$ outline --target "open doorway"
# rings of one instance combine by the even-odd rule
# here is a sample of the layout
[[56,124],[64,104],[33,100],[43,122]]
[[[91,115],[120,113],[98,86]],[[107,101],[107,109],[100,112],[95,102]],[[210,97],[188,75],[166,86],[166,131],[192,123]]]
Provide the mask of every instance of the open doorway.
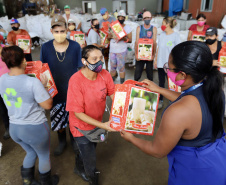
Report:
[[96,13],[96,1],[82,1],[83,12],[86,13],[92,14]]
[[120,10],[124,10],[127,15],[128,13],[128,2],[126,1],[121,1],[120,6]]

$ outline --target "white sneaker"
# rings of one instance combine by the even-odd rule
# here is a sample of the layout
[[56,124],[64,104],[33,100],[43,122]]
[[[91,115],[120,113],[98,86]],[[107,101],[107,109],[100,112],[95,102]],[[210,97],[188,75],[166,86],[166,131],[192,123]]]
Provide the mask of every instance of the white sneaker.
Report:
[[163,100],[161,100],[159,101],[158,110],[161,109],[162,109],[163,105]]
[[31,50],[34,50],[35,48],[35,46],[33,46],[32,45]]

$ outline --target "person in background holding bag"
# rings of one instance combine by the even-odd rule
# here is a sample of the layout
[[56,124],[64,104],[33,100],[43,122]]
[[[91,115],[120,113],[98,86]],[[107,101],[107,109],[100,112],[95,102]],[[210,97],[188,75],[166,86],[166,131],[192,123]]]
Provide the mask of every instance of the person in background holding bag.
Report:
[[119,71],[120,80],[120,83],[123,84],[125,80],[125,66],[127,54],[127,43],[131,43],[132,41],[132,30],[129,25],[124,24],[126,16],[124,10],[120,10],[118,14],[118,20],[124,29],[127,34],[127,35],[118,41],[117,38],[112,37],[110,43],[110,63],[111,67],[110,72],[113,79],[114,81],[117,77],[117,67]]
[[[103,19],[101,20],[100,21],[100,28],[102,28],[107,32],[109,33],[109,31],[110,24],[115,21],[116,21],[115,17],[110,16],[109,13],[106,8],[101,8],[100,11],[100,13]],[[107,49],[106,47],[103,51],[105,63],[106,69],[108,72],[108,68],[109,54],[109,46]],[[111,37],[111,35],[109,34],[109,40]]]
[[[158,47],[155,59],[154,66],[154,67],[158,69],[159,86],[161,87],[165,87],[165,80],[167,76],[163,68],[164,64],[168,61],[169,55],[174,46],[175,46],[180,43],[180,35],[176,32],[173,31],[173,29],[176,25],[177,24],[176,20],[170,17],[167,17],[163,19],[163,20],[161,28],[163,32],[160,35],[158,41]],[[163,97],[161,94],[160,99],[158,109],[161,109],[163,106]]]
[[[151,12],[147,11],[143,13],[143,15],[144,25],[138,26],[137,28],[136,37],[135,48],[136,66],[134,77],[134,80],[138,82],[141,77],[142,73],[144,69],[144,65],[146,64],[146,70],[147,78],[152,81],[153,81],[153,60],[155,57],[156,48],[157,44],[156,45],[157,32],[157,28],[153,26],[150,24],[152,17]],[[142,38],[153,39],[152,58],[152,60],[151,61],[139,60],[138,57],[137,49],[138,47],[138,43],[140,38]]]
[[206,30],[206,43],[208,47],[209,47],[212,54],[213,60],[213,65],[218,66],[218,61],[219,53],[224,44],[224,42],[220,41],[218,41],[218,33],[217,28],[213,27],[211,27]]
[[97,19],[92,19],[91,22],[91,28],[89,32],[87,41],[87,45],[94,45],[98,47],[99,48],[105,49],[104,48],[106,47],[103,45],[101,45],[101,39],[99,33],[99,23]]
[[[5,131],[6,130],[3,136],[3,139],[8,139],[10,138],[9,129],[9,118],[7,109],[2,97],[1,96],[0,94],[0,114],[5,127]],[[1,56],[1,52],[4,46],[5,45],[0,44],[0,77],[4,74],[9,72],[9,70],[5,63],[5,62],[2,61]]]
[[164,65],[169,77],[174,83],[181,82],[182,93],[175,92],[158,86],[154,83],[148,80],[143,80],[144,86],[152,91],[157,92],[163,95],[172,102],[163,113],[160,126],[153,141],[146,141],[135,137],[131,134],[124,131],[121,132],[121,136],[126,140],[130,142],[149,155],[158,158],[168,157],[169,167],[169,174],[168,185],[225,185],[226,179],[225,170],[226,172],[226,143],[225,134],[223,126],[225,97],[223,91],[223,76],[216,66],[212,66],[212,55],[208,46],[204,43],[197,41],[187,41],[177,45],[173,48],[169,57],[168,66]]
[[[27,31],[23,29],[19,29],[20,25],[18,20],[16,19],[11,19],[10,24],[12,29],[13,30],[9,32],[7,38],[7,43],[11,46],[16,45],[16,36],[19,35],[26,35],[30,36],[28,32]],[[32,61],[32,55],[30,54],[25,54],[25,57],[26,61]],[[32,42],[30,39],[30,49],[32,46]]]
[[[67,144],[66,139],[66,128],[69,122],[68,118],[69,114],[65,109],[66,105],[67,92],[68,86],[68,82],[70,78],[79,68],[83,66],[81,62],[81,49],[80,45],[76,42],[71,40],[66,39],[67,33],[66,22],[64,18],[60,15],[56,15],[52,18],[51,25],[51,31],[55,39],[48,42],[42,45],[40,56],[40,60],[44,63],[48,63],[51,72],[57,88],[58,93],[53,99],[53,106],[50,112],[51,124],[51,128],[53,131],[57,131],[58,135],[59,144],[55,150],[53,154],[57,156],[62,154]],[[71,134],[71,141],[73,141]]]
[[188,39],[188,41],[192,39],[191,36],[192,38],[192,33],[193,31],[197,31],[201,32],[203,31],[204,33],[207,29],[208,27],[209,29],[209,25],[206,25],[206,17],[205,15],[201,13],[202,14],[200,14],[196,17],[197,23],[198,24],[194,24],[190,26],[187,41]]
[[[6,64],[10,71],[0,77],[0,93],[3,98],[4,96],[4,102],[8,110],[10,121],[10,134],[12,139],[17,143],[26,151],[26,155],[23,161],[23,166],[21,166],[21,174],[23,181],[23,185],[47,185],[57,185],[59,181],[59,177],[55,175],[51,177],[50,152],[50,131],[46,116],[45,115],[45,109],[50,109],[52,106],[52,99],[46,89],[47,87],[47,79],[45,76],[41,76],[41,82],[36,78],[30,77],[25,74],[26,62],[23,50],[17,46],[12,46],[8,47],[4,47],[1,53],[2,59]],[[40,184],[34,180],[35,163],[38,156],[39,162],[39,168]]]
[[108,131],[114,131],[110,126],[110,122],[102,123],[102,118],[105,110],[106,102],[106,97],[109,96],[113,99],[114,89],[114,84],[112,79],[110,73],[102,68],[103,64],[103,56],[101,50],[97,47],[93,45],[89,45],[83,49],[82,54],[82,60],[84,67],[79,71],[72,76],[69,82],[68,92],[67,97],[67,103],[66,110],[69,111],[69,115],[70,129],[75,141],[77,144],[79,149],[79,153],[76,157],[76,161],[75,172],[82,177],[85,181],[89,181],[91,185],[98,185],[98,172],[96,168],[96,147],[97,143],[91,141],[81,132],[91,132],[97,127],[101,128]]

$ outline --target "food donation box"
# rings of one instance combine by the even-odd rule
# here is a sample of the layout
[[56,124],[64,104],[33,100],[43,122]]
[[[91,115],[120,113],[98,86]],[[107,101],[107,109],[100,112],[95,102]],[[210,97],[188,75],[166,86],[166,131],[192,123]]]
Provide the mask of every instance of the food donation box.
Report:
[[205,32],[201,31],[203,32],[196,31],[193,31],[192,34],[192,39],[190,40],[197,41],[205,42],[206,39]]
[[99,34],[101,39],[101,45],[105,45],[107,49],[108,46],[109,47],[110,42],[108,38],[107,39],[108,35],[108,31],[107,33],[103,28],[99,30]]
[[42,74],[45,75],[48,80],[47,85],[47,89],[52,98],[58,93],[58,91],[57,89],[53,78],[49,67],[47,63],[44,63],[44,64],[40,61],[30,61],[32,62],[27,62],[27,65],[25,70],[25,74],[28,74],[29,76],[39,78],[37,79],[41,80],[40,77]]
[[79,43],[80,45],[81,46],[85,44],[85,33],[84,33],[80,31],[71,31],[70,35],[70,39]]
[[174,84],[170,78],[168,77],[167,76],[168,80],[168,89],[176,92],[181,92],[181,87]]
[[118,20],[113,22],[110,24],[110,26],[111,28],[117,38],[117,40],[119,40],[126,36],[128,34],[126,32]]
[[219,53],[218,64],[220,67],[220,71],[225,74],[226,74],[226,45],[224,45],[220,51]]
[[23,48],[24,53],[26,54],[30,54],[31,52],[31,46],[30,48],[31,44],[31,39],[29,35],[17,35],[16,38],[16,45],[20,47],[22,50]]
[[156,118],[157,114],[159,99],[159,93],[153,92],[146,88],[142,87],[143,84],[132,80],[128,80],[121,84],[115,84],[115,92],[111,110],[110,120],[112,120],[111,125],[112,128],[118,131],[122,129],[128,132],[138,134],[149,135],[153,135]]
[[153,47],[153,39],[141,39],[143,38],[139,39],[138,44],[137,52],[138,56],[138,59],[141,60],[150,60],[152,59]]

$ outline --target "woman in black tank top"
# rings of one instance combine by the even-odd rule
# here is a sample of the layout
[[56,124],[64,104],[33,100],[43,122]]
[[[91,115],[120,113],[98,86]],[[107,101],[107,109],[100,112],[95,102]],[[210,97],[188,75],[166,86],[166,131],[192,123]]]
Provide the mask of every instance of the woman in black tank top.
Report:
[[223,82],[223,77],[217,66],[212,66],[212,55],[207,45],[198,41],[188,41],[178,44],[173,48],[169,57],[168,66],[165,66],[165,70],[172,81],[176,84],[180,84],[182,91],[181,93],[176,92],[165,89],[158,86],[154,83],[148,80],[143,81],[145,87],[164,96],[172,102],[166,109],[163,114],[159,128],[153,141],[148,141],[135,137],[131,134],[121,130],[121,136],[126,140],[130,142],[149,155],[159,158],[168,157],[169,167],[169,176],[168,185],[199,185],[203,184],[208,185],[225,185],[226,179],[225,171],[226,169],[226,141],[223,126],[224,106],[225,98],[222,90]]
[[210,49],[212,54],[213,60],[213,65],[216,65],[217,67],[218,56],[219,58],[219,53],[223,45],[223,42],[217,40],[218,38],[218,33],[217,28],[213,27],[211,27],[207,29],[206,34],[206,43],[207,45]]

